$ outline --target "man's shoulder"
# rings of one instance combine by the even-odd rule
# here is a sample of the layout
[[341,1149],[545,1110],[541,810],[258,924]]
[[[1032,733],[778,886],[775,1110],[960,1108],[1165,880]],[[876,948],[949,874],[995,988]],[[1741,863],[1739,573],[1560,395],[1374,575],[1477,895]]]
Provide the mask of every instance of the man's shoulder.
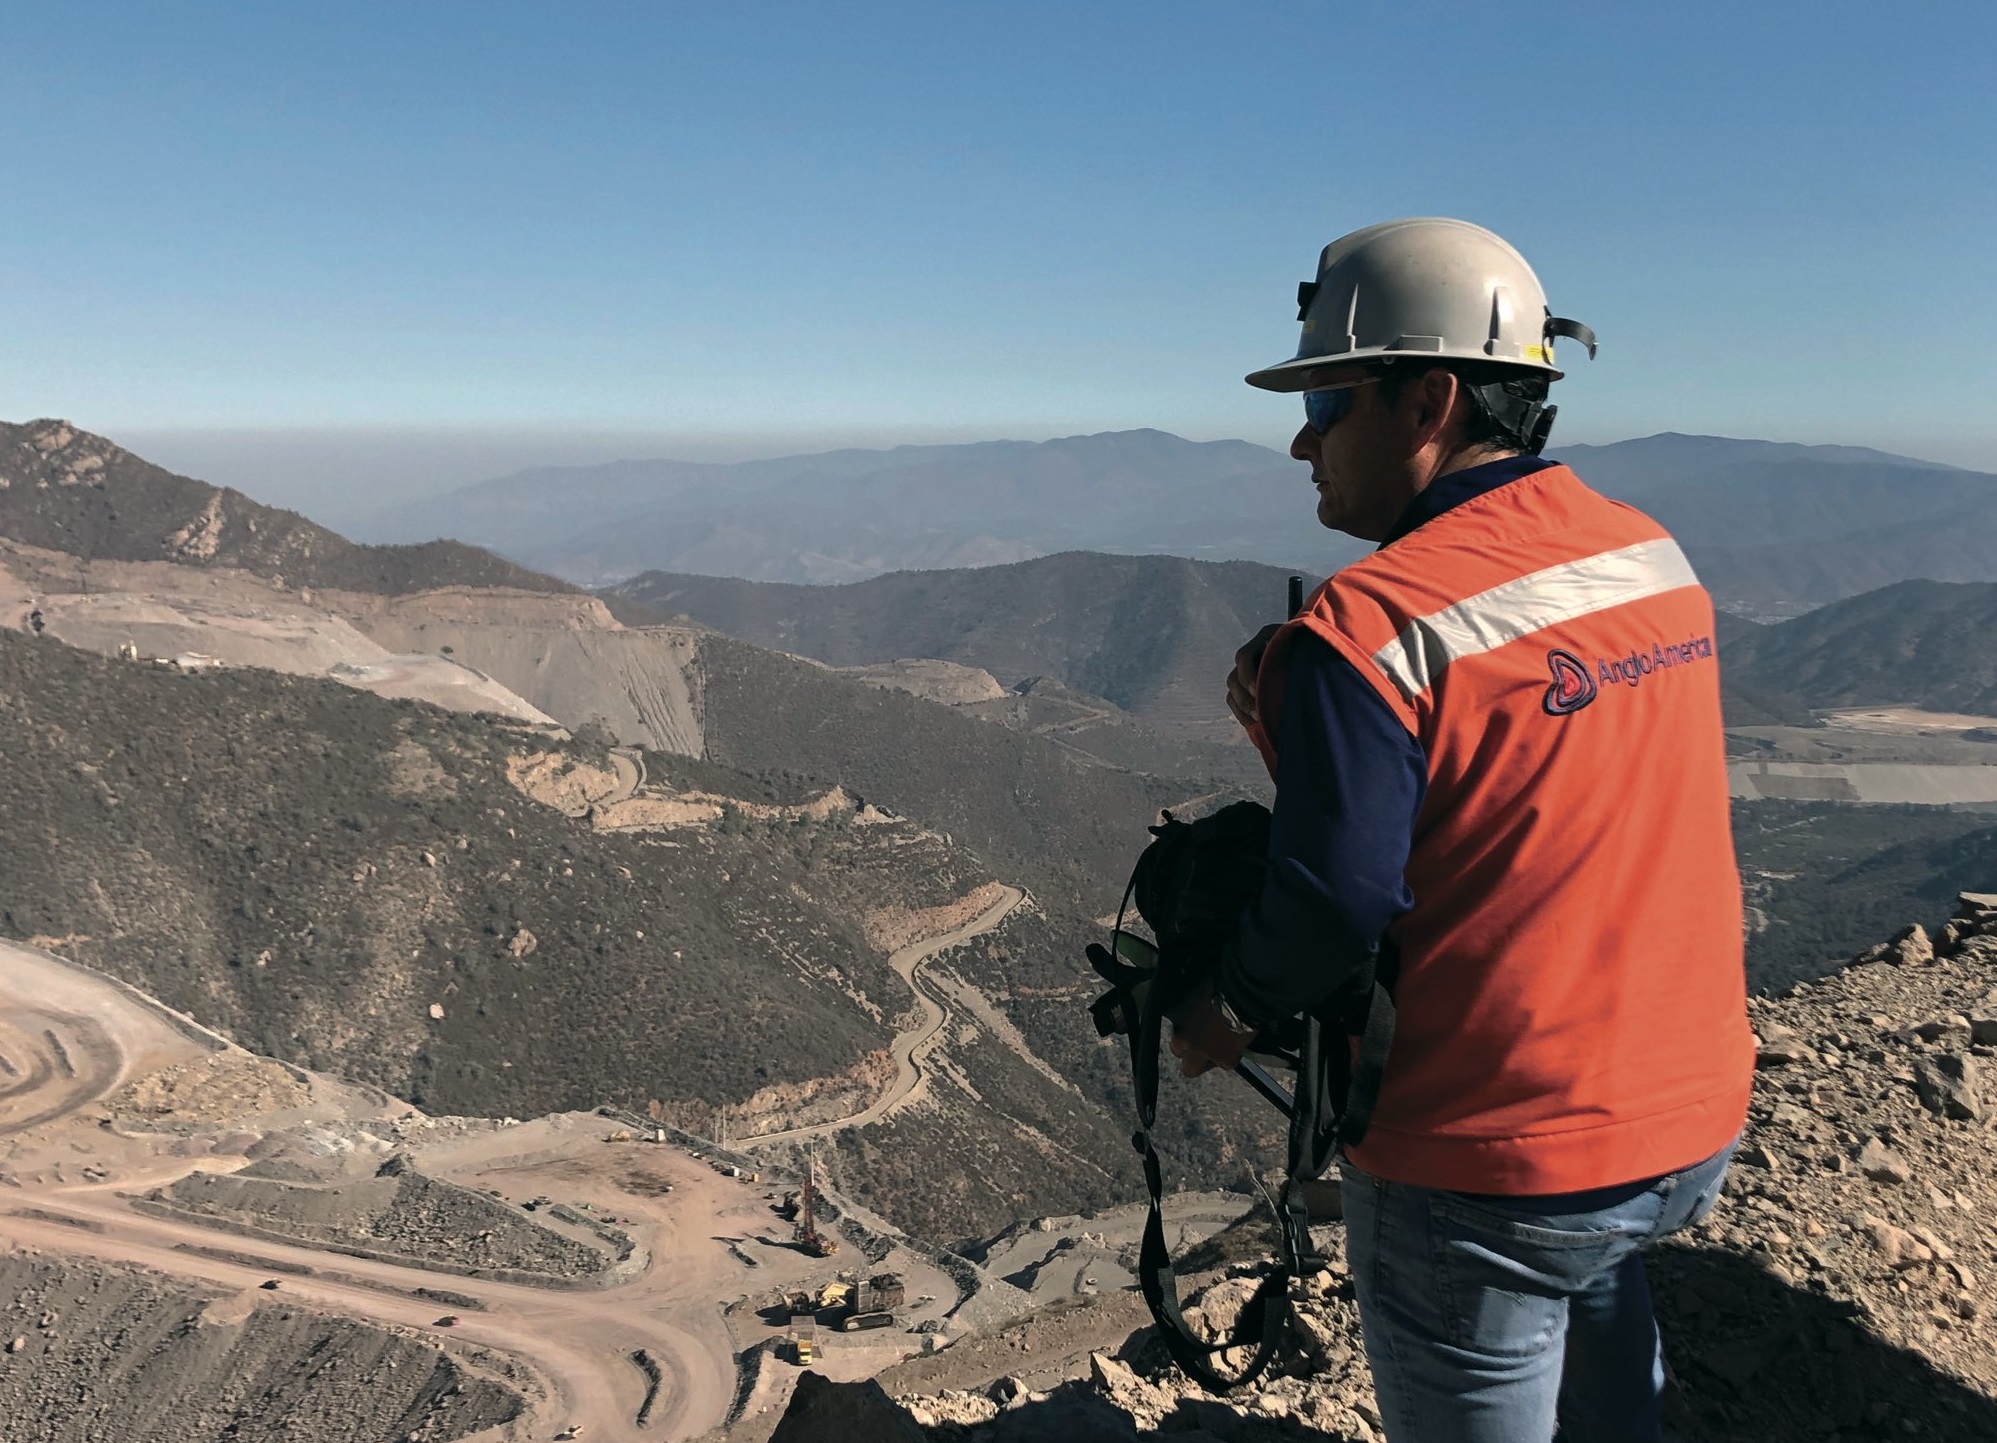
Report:
[[1604,548],[1605,543],[1626,545],[1668,536],[1661,524],[1636,508],[1593,490],[1569,466],[1557,463],[1462,502],[1401,539],[1346,567],[1338,576],[1362,584],[1414,574],[1430,574],[1460,558],[1472,572],[1484,573],[1502,556],[1504,565],[1529,564],[1536,554],[1548,564]]

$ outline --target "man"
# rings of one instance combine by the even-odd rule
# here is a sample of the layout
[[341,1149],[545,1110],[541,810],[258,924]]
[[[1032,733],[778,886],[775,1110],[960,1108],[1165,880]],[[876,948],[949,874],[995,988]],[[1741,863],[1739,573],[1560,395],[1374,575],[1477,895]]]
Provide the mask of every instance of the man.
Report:
[[1744,1120],[1753,1064],[1744,993],[1741,898],[1731,849],[1712,606],[1674,542],[1650,518],[1590,491],[1568,468],[1543,460],[1556,337],[1594,342],[1586,327],[1554,318],[1526,261],[1496,235],[1458,220],[1416,219],[1375,226],[1332,243],[1300,297],[1305,325],[1298,357],[1247,377],[1263,389],[1304,393],[1307,418],[1291,454],[1310,465],[1320,524],[1381,544],[1323,585],[1293,622],[1261,633],[1239,653],[1227,695],[1277,780],[1267,883],[1220,964],[1215,992],[1178,1014],[1173,1045],[1189,1075],[1234,1064],[1258,1026],[1325,1004],[1375,960],[1399,1018],[1368,1129],[1341,1157],[1348,1253],[1382,1414],[1391,1443],[1659,1439],[1663,1359],[1638,1249],[1710,1211]]

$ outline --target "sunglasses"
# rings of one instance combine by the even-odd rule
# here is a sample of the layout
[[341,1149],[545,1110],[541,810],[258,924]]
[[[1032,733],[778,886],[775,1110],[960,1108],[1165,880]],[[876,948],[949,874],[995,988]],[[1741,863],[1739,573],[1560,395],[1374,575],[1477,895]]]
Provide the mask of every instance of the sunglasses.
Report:
[[1321,436],[1325,434],[1351,411],[1357,389],[1377,382],[1380,377],[1369,377],[1364,379],[1345,383],[1334,389],[1311,390],[1303,393],[1307,424],[1314,433]]

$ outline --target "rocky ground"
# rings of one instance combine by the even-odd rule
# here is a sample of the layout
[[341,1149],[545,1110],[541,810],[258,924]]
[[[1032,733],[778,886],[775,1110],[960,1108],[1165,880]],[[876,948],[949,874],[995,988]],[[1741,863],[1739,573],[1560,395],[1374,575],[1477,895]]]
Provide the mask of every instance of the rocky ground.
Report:
[[142,1269],[17,1253],[0,1253],[0,1429],[11,1443],[69,1443],[118,1438],[177,1443],[226,1438],[242,1443],[273,1443],[298,1437],[299,1420],[310,1419],[312,1443],[441,1443],[505,1423],[520,1413],[520,1397],[502,1382],[474,1374],[441,1349],[403,1333],[274,1301],[257,1307],[224,1292]]
[[509,1276],[525,1281],[571,1282],[599,1277],[619,1261],[615,1252],[554,1231],[489,1196],[417,1173],[399,1153],[372,1176],[325,1181],[299,1174],[297,1164],[281,1158],[257,1162],[233,1175],[198,1171],[148,1195],[151,1208],[222,1229],[340,1249],[386,1260],[415,1260],[424,1266],[473,1275]]
[[[1675,1382],[1669,1415],[1678,1437],[1721,1440],[1986,1439],[1997,1436],[1997,1360],[1989,1292],[1997,1271],[1997,1074],[1997,896],[1963,894],[1956,916],[1935,938],[1912,926],[1831,976],[1749,1004],[1760,1045],[1752,1116],[1724,1198],[1709,1220],[1654,1252],[1650,1271]],[[1145,1327],[1050,1374],[1033,1366],[1033,1319],[951,1368],[948,1351],[881,1379],[898,1396],[896,1426],[913,1421],[933,1440],[1127,1440],[1157,1432],[1242,1443],[1328,1437],[1359,1442],[1381,1437],[1339,1230],[1319,1233],[1330,1267],[1297,1291],[1298,1332],[1289,1356],[1261,1386],[1227,1398],[1208,1397],[1173,1368]],[[1253,1288],[1263,1264],[1231,1260],[1261,1244],[1266,1224],[1250,1219],[1200,1250],[1194,1323],[1226,1324]],[[820,1389],[809,1391],[799,1408],[830,1409]],[[1072,1314],[1057,1323],[1072,1333],[1082,1326]]]

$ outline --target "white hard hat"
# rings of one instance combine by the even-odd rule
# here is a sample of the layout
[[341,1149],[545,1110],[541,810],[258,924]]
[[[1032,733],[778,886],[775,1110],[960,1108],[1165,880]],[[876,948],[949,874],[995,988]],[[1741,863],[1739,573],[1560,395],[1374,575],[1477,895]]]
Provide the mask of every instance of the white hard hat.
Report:
[[1348,234],[1323,248],[1315,281],[1300,284],[1298,295],[1303,330],[1297,356],[1248,375],[1247,383],[1270,391],[1297,392],[1321,388],[1332,368],[1399,360],[1479,362],[1560,379],[1554,360],[1555,337],[1573,338],[1595,355],[1594,333],[1580,323],[1552,316],[1539,281],[1521,254],[1493,232],[1460,219],[1428,217],[1389,221]]

